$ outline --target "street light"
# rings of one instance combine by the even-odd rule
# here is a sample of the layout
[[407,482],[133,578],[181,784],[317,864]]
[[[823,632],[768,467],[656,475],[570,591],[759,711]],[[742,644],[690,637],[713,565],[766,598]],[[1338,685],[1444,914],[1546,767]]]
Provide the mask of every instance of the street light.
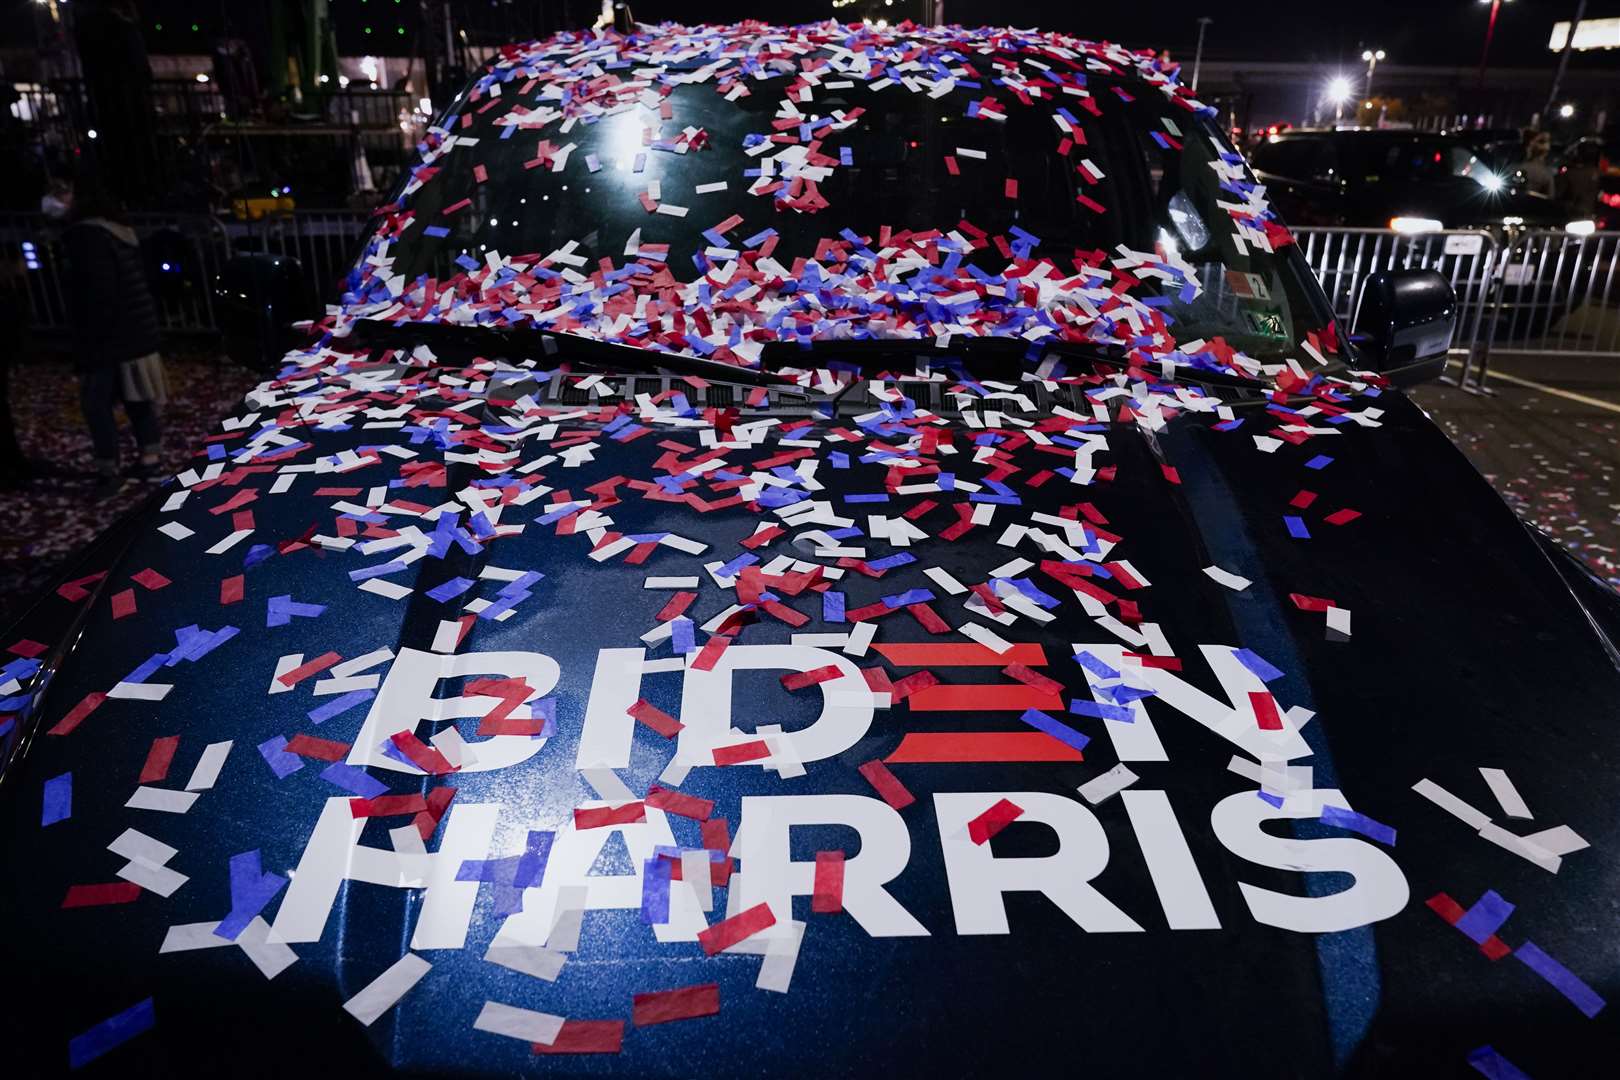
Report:
[[1326,100],[1335,106],[1335,121],[1341,121],[1343,106],[1353,98],[1353,85],[1350,79],[1342,75],[1331,78],[1327,84],[1325,95]]
[[1480,3],[1490,3],[1490,10],[1486,36],[1482,52],[1478,78],[1479,86],[1483,90],[1488,56],[1500,7],[1503,2],[1511,2],[1511,0],[1479,0]]
[[1371,89],[1372,83],[1377,64],[1385,59],[1386,55],[1385,51],[1381,49],[1375,50],[1365,50],[1360,58],[1368,64],[1367,71],[1365,93],[1366,98],[1372,98]]

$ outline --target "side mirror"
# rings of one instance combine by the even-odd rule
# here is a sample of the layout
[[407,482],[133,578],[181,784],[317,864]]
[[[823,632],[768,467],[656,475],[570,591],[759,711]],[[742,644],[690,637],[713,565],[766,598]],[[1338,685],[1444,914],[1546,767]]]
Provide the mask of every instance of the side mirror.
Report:
[[1353,321],[1352,334],[1365,365],[1388,377],[1393,384],[1404,387],[1439,377],[1443,372],[1455,330],[1457,303],[1455,293],[1447,280],[1433,269],[1383,270],[1369,276],[1362,290]]
[[265,253],[235,255],[227,260],[216,279],[214,294],[215,319],[221,330],[226,354],[239,363],[254,369],[273,368],[287,351],[299,342],[291,323],[319,313],[306,277],[297,259]]

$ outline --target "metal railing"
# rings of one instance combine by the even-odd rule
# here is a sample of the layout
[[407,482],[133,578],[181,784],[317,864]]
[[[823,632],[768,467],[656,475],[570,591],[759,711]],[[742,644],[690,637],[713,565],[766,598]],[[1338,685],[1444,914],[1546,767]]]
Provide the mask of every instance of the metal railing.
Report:
[[1525,232],[1503,251],[1498,267],[1496,304],[1493,310],[1495,342],[1521,352],[1575,355],[1620,355],[1620,232],[1595,233],[1583,236],[1561,231]]
[[1304,228],[1294,231],[1302,251],[1339,315],[1348,323],[1367,277],[1380,269],[1431,268],[1445,275],[1458,295],[1458,324],[1452,352],[1462,360],[1456,382],[1467,389],[1485,389],[1492,349],[1508,348],[1515,352],[1620,357],[1620,233],[1573,234],[1562,230],[1514,230],[1501,239],[1483,231],[1459,230],[1407,235],[1380,229]]
[[[213,307],[213,282],[226,261],[235,254],[262,252],[297,258],[315,296],[325,303],[336,298],[371,221],[365,211],[299,211],[248,222],[202,214],[130,213],[129,222],[141,238],[144,260],[159,308],[162,329],[172,333],[214,333],[218,328]],[[38,214],[0,214],[0,286],[29,327],[56,332],[69,328],[71,316],[62,228]]]

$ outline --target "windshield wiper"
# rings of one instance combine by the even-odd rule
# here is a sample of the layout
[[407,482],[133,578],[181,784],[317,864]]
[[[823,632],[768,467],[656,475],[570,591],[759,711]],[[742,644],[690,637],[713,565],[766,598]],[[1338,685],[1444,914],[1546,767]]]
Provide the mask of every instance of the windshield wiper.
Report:
[[394,322],[361,318],[354,323],[349,337],[361,344],[423,345],[469,351],[479,355],[531,358],[544,364],[564,363],[577,364],[608,373],[627,373],[693,375],[711,381],[805,391],[793,382],[774,373],[678,353],[668,353],[589,338],[580,335],[529,327],[470,326],[450,323]]

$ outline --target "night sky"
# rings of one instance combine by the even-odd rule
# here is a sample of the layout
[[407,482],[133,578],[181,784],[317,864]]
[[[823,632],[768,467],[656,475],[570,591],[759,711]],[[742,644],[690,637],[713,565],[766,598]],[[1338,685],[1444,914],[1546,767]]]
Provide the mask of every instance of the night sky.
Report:
[[[947,19],[952,22],[1050,28],[1139,47],[1169,48],[1176,58],[1191,61],[1198,15],[1213,16],[1205,53],[1213,58],[1355,63],[1364,47],[1384,47],[1391,63],[1472,65],[1478,63],[1490,7],[1478,0],[1109,0],[947,0]],[[630,0],[635,15],[643,21],[733,21],[767,14],[776,21],[799,22],[886,14],[892,21],[922,10],[923,0],[862,0],[834,10],[831,0],[801,0],[797,3],[763,4],[758,0]],[[211,37],[244,20],[234,0],[138,0],[149,47],[160,52],[204,52]],[[329,0],[343,52],[409,53],[419,26],[418,0]],[[1553,21],[1572,17],[1577,0],[1509,0],[1502,5],[1491,62],[1516,66],[1552,66],[1556,58],[1546,47]],[[488,31],[478,37],[513,39],[525,37],[565,11],[570,22],[586,22],[597,0],[453,0],[457,24]],[[1620,69],[1620,49],[1602,53],[1575,54],[1576,66]],[[1620,0],[1590,0],[1587,18],[1620,17]],[[22,19],[0,37],[18,37]],[[437,13],[437,0],[426,5]]]

